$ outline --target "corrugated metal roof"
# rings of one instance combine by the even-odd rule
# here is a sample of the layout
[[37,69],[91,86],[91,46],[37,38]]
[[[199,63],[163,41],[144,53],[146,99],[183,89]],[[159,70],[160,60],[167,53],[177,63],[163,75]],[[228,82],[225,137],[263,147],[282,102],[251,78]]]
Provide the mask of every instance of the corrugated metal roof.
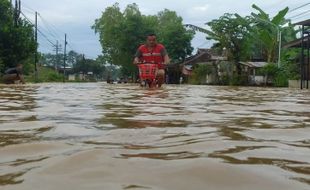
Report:
[[254,68],[261,68],[268,64],[267,62],[240,62],[240,64],[248,66]]
[[293,24],[296,25],[301,25],[306,26],[310,26],[310,19],[303,21]]
[[[300,38],[298,39],[297,39],[288,43],[283,46],[283,48],[293,48],[293,47],[297,48],[301,48],[302,44],[302,39]],[[309,39],[310,38],[305,38],[304,41],[306,44],[307,42]]]

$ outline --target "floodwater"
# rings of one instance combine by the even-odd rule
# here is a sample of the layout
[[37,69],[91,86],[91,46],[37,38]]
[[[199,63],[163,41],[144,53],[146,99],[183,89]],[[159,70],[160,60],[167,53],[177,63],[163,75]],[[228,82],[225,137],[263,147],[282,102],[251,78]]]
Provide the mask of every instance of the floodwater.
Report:
[[48,84],[17,86],[0,86],[0,190],[7,190],[120,190],[141,190],[145,189],[166,190],[310,190],[310,91],[303,91],[286,89],[202,86],[167,86],[162,89],[148,90],[131,85],[109,85],[102,83],[89,83],[85,84]]

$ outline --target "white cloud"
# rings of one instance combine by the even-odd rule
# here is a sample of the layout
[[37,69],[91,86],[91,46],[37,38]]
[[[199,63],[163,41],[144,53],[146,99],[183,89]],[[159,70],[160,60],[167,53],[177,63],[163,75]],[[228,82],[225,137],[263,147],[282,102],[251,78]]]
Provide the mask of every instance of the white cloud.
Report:
[[210,6],[209,4],[205,4],[207,5],[194,7],[191,9],[194,11],[203,12],[207,12],[205,11],[209,10]]

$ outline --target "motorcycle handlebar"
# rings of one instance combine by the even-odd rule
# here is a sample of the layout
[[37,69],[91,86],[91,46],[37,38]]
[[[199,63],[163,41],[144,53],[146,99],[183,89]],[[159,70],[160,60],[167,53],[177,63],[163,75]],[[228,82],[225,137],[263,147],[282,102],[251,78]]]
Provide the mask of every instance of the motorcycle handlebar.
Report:
[[136,65],[145,64],[162,64],[164,63],[152,62],[139,62],[135,64],[138,64]]

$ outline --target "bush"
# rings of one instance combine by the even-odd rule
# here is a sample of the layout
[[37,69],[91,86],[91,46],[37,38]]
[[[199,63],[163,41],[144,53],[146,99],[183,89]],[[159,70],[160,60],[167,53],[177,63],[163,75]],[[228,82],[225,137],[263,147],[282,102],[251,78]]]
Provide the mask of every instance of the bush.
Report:
[[288,85],[288,80],[294,80],[299,79],[299,72],[298,67],[296,63],[290,61],[286,61],[281,63],[281,67],[279,69],[276,64],[271,63],[262,68],[261,73],[265,75],[266,76],[268,81],[272,81],[272,85],[276,87],[287,87]]
[[246,75],[240,75],[234,74],[230,80],[229,83],[229,85],[236,86],[244,85],[248,85],[248,76]]
[[63,75],[58,73],[58,72],[53,69],[45,67],[39,67],[38,70],[38,77],[37,81],[35,78],[35,74],[33,73],[30,74],[25,77],[26,82],[34,83],[35,82],[62,82],[63,80]]
[[212,73],[212,69],[213,70],[211,65],[203,64],[205,65],[196,65],[198,66],[194,68],[192,75],[189,82],[190,82],[190,84],[200,85],[201,84],[205,84],[206,82],[206,77],[207,75]]
[[274,86],[279,87],[287,87],[288,85],[288,77],[286,73],[282,71],[281,71],[279,72],[278,72],[274,78],[273,83]]
[[272,77],[276,76],[277,72],[279,71],[279,69],[276,64],[272,63],[268,63],[268,64],[264,66],[261,70],[261,71],[265,76]]
[[63,75],[58,74],[60,73],[54,72],[51,72],[47,73],[47,81],[44,82],[58,82],[63,81]]

